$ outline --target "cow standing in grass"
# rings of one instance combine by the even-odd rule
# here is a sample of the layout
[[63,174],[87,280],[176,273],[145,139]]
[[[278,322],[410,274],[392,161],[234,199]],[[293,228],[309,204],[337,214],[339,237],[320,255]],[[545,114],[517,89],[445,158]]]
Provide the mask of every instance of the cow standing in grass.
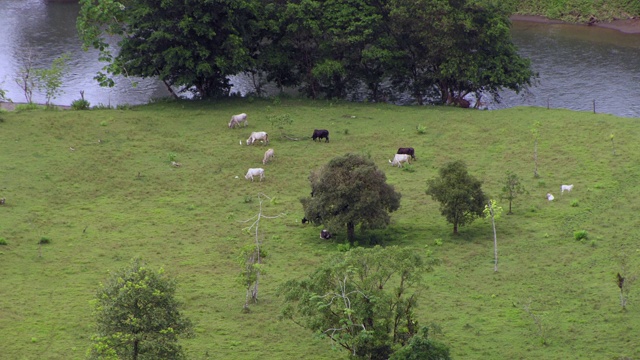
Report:
[[246,113],[240,113],[242,114],[234,115],[232,116],[230,121],[228,125],[230,129],[231,128],[234,128],[244,122],[244,126],[245,128],[248,124],[247,115]]
[[312,136],[313,141],[315,141],[317,139],[321,139],[325,138],[325,142],[329,142],[329,131],[327,130],[322,129],[322,130],[315,129]]
[[415,153],[414,148],[410,147],[405,147],[407,148],[402,147],[398,149],[397,154],[403,154],[410,155],[413,160],[415,160]]
[[254,175],[255,176],[259,176],[261,182],[265,177],[264,173],[264,169],[260,168],[249,168],[247,174],[245,175],[245,179],[249,180],[249,179],[253,182]]
[[389,160],[389,163],[393,166],[395,166],[402,167],[405,162],[410,164],[410,159],[411,159],[410,155],[406,154],[395,154],[394,158],[393,160]]
[[247,145],[250,145],[254,143],[259,140],[263,141],[265,145],[266,144],[268,143],[268,134],[265,132],[252,132],[250,136],[247,140]]

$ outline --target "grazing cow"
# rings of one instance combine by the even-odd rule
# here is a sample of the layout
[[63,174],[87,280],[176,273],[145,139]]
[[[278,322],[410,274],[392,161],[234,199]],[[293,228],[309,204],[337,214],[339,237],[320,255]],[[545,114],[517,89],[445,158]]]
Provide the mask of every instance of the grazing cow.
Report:
[[263,165],[267,163],[270,159],[274,157],[274,150],[271,148],[265,152],[263,159]]
[[571,189],[572,191],[574,185],[572,184],[570,185],[561,185],[561,194],[563,194],[565,190],[569,192],[571,192]]
[[548,201],[552,201],[554,200],[554,196],[552,194],[548,193],[547,192],[546,198],[547,196]]
[[249,180],[250,178],[253,183],[253,177],[255,176],[259,176],[261,181],[263,180],[265,176],[264,173],[264,169],[260,168],[249,168],[247,174],[245,175],[245,179]]
[[305,217],[303,217],[301,221],[303,225],[304,224],[305,224],[309,222],[309,220]]
[[410,155],[413,160],[415,160],[415,153],[414,148],[410,147],[406,147],[408,148],[399,148],[397,152],[397,154],[403,154]]
[[250,145],[259,140],[265,141],[264,142],[264,144],[267,144],[269,140],[268,139],[268,134],[265,132],[252,132],[250,137],[247,140],[247,145]]
[[410,164],[410,159],[411,159],[410,155],[406,154],[395,154],[393,161],[389,160],[393,167],[394,166],[402,167],[405,162]]
[[313,140],[325,138],[326,139],[325,142],[329,142],[329,131],[327,130],[321,130],[315,129],[313,133],[312,138]]
[[323,229],[320,234],[320,238],[323,239],[329,239],[333,236],[332,235],[328,230],[324,229]]
[[6,199],[4,198],[0,198],[0,205],[4,205],[6,201]]
[[242,123],[244,123],[245,128],[248,124],[247,115],[246,113],[240,113],[242,114],[234,115],[232,116],[230,121],[228,125],[230,129],[231,128],[234,128]]

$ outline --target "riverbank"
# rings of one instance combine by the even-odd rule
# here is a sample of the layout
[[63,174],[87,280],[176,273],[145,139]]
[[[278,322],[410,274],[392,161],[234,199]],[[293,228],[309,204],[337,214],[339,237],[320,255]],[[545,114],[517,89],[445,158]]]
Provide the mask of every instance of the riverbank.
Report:
[[640,34],[640,18],[620,19],[614,20],[610,22],[596,22],[588,24],[571,23],[559,20],[549,19],[543,16],[527,15],[513,15],[509,18],[513,21],[523,21],[544,23],[551,24],[563,24],[581,26],[591,26],[615,30],[628,34]]
[[[25,105],[28,103],[14,102],[0,102],[0,109],[8,111],[14,111],[18,105]],[[71,109],[71,106],[65,105],[52,105],[55,107],[60,110],[67,110]],[[44,104],[34,104],[38,106],[46,107],[46,105]]]

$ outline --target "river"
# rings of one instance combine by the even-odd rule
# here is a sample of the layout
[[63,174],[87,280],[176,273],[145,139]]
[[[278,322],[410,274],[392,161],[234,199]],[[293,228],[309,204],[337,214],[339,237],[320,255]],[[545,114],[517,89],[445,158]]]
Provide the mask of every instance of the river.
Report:
[[[640,117],[640,34],[624,34],[611,29],[562,24],[549,24],[521,21],[513,21],[512,36],[522,55],[531,59],[533,68],[541,75],[535,85],[524,94],[518,95],[509,91],[502,91],[502,102],[487,104],[489,110],[523,105],[592,111],[595,100],[596,111],[626,117]],[[96,51],[83,52],[76,32],[75,23],[79,8],[77,3],[46,2],[42,0],[0,0],[0,28],[4,38],[0,45],[0,88],[7,90],[7,96],[17,102],[25,102],[25,97],[14,80],[23,58],[31,52],[35,67],[49,67],[55,58],[66,52],[71,55],[70,70],[63,79],[63,94],[54,100],[55,104],[68,105],[73,101],[80,98],[80,91],[84,91],[85,98],[93,105],[143,104],[154,98],[168,96],[167,91],[159,81],[148,79],[130,80],[118,77],[116,88],[100,88],[93,78],[103,65],[98,60]],[[240,77],[234,77],[232,91],[243,93],[251,91],[250,82]],[[47,99],[36,90],[33,102],[43,103]]]

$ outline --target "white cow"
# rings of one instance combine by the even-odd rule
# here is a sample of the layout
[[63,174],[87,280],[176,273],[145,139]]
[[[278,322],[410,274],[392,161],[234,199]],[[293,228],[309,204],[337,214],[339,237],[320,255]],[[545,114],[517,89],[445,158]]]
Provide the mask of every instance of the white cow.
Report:
[[266,145],[268,142],[268,134],[265,132],[252,132],[250,137],[247,140],[247,145],[250,145],[259,140],[263,140]]
[[260,168],[249,168],[247,174],[245,175],[245,179],[249,180],[250,178],[253,183],[253,177],[255,176],[259,176],[261,181],[265,178],[264,171],[264,169]]
[[563,194],[565,190],[569,192],[571,192],[571,189],[572,191],[574,185],[572,184],[570,185],[561,185],[561,194]]
[[554,200],[554,196],[552,194],[548,193],[547,192],[546,198],[547,196],[548,201],[552,201]]
[[274,157],[274,150],[271,148],[265,152],[263,159],[263,165],[267,163],[270,159]]
[[395,154],[393,161],[389,159],[389,163],[391,163],[393,167],[394,166],[402,167],[404,162],[409,163],[410,163],[411,156],[407,154]]
[[248,124],[247,115],[246,113],[240,113],[242,114],[234,115],[232,116],[230,121],[228,125],[230,129],[231,128],[234,128],[242,123],[244,123],[245,128]]

